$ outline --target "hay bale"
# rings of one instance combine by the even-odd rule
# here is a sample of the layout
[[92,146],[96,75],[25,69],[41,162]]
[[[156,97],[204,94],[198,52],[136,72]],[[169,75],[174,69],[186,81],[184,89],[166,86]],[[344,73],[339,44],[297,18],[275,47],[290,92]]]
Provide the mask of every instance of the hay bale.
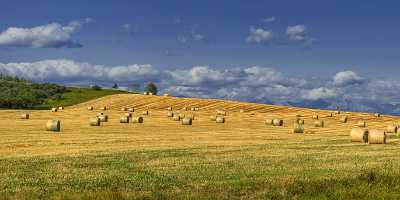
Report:
[[172,111],[173,110],[172,107],[168,107],[167,109],[168,111]]
[[58,109],[54,107],[54,108],[51,109],[51,112],[57,112],[58,110]]
[[181,119],[182,118],[178,115],[176,115],[172,118],[174,122],[175,121],[180,121]]
[[318,120],[314,122],[314,127],[324,127],[324,121],[322,120]]
[[121,118],[120,116],[120,123],[129,123],[129,120],[130,118],[126,116],[122,116]]
[[216,123],[225,123],[225,118],[221,116],[217,116],[216,119]]
[[381,114],[379,113],[375,113],[374,116],[377,117],[381,117]]
[[58,107],[58,110],[64,110],[64,108],[65,107],[62,106]]
[[368,141],[368,129],[362,128],[356,128],[352,129],[350,133],[351,141],[352,142],[360,142],[367,143]]
[[151,92],[149,92],[148,95],[155,95]]
[[342,116],[340,119],[341,122],[343,123],[347,123],[348,119],[348,117],[346,116]]
[[182,110],[187,111],[189,110],[188,107],[183,107]]
[[384,130],[370,130],[368,136],[368,143],[371,144],[385,144],[386,142],[386,134]]
[[296,120],[295,118],[295,123],[301,124],[304,125],[304,119],[297,118]]
[[124,116],[129,118],[132,117],[132,113],[125,113]]
[[164,93],[163,96],[168,97],[169,95],[170,94]]
[[195,111],[199,111],[199,107],[195,107]]
[[313,114],[312,119],[319,119],[319,116],[318,115],[314,115]]
[[171,111],[168,111],[167,113],[167,117],[173,117],[174,115],[175,114]]
[[137,117],[132,117],[132,123],[143,123],[144,122],[143,117],[139,116]]
[[149,95],[149,92],[143,92],[143,95]]
[[104,114],[103,115],[99,115],[97,116],[100,120],[102,122],[108,122],[108,116]]
[[386,129],[386,133],[397,133],[398,127],[394,125],[388,125]]
[[131,107],[129,108],[128,109],[129,112],[134,112],[136,110],[132,107]]
[[61,127],[60,126],[60,120],[49,120],[48,122],[47,120],[46,127],[46,131],[48,131],[59,132]]
[[143,115],[148,115],[149,113],[149,111],[145,110],[147,111],[143,111],[142,114]]
[[275,126],[283,126],[283,120],[281,119],[273,119],[272,125],[273,124]]
[[332,113],[330,113],[326,116],[329,117],[333,117],[335,115]]
[[92,117],[94,118],[90,118],[89,121],[89,125],[92,126],[100,126],[101,123],[99,118],[97,117]]
[[29,119],[29,114],[27,113],[23,113],[20,115],[20,119]]
[[97,115],[95,116],[100,116],[105,114],[101,112],[102,113],[97,113]]
[[273,124],[273,120],[271,119],[266,119],[265,122],[266,125],[272,125]]
[[304,133],[304,125],[303,124],[295,123],[294,122],[294,126],[292,132],[293,133]]
[[189,118],[186,117],[182,119],[181,124],[184,125],[192,125],[192,120],[193,119]]
[[211,116],[210,117],[211,122],[212,121],[216,121],[217,116],[213,115]]
[[121,108],[121,111],[127,111],[129,109],[125,108]]
[[192,106],[191,111],[195,111],[195,107],[193,107]]
[[191,118],[189,119],[195,120],[195,118],[194,114],[188,114],[187,113],[186,118]]
[[183,119],[185,116],[185,114],[181,113],[180,112],[179,117]]
[[99,108],[101,109],[99,110],[103,110],[104,111],[108,109],[106,108],[108,107],[104,106]]
[[244,113],[245,112],[244,109],[240,109],[239,111],[240,113]]
[[219,115],[226,116],[227,114],[227,112],[222,110],[217,110],[217,114]]
[[89,106],[88,108],[87,106],[87,110],[92,111],[93,110],[93,106]]
[[359,121],[356,125],[357,127],[361,127],[362,128],[366,127],[366,122],[364,121]]

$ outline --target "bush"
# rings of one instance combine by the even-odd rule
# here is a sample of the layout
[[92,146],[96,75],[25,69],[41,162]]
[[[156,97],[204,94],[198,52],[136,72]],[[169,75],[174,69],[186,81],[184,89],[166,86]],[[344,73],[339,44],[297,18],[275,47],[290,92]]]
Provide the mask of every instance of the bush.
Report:
[[94,90],[98,90],[98,91],[102,90],[102,87],[98,86],[99,85],[96,85],[92,86],[93,91]]

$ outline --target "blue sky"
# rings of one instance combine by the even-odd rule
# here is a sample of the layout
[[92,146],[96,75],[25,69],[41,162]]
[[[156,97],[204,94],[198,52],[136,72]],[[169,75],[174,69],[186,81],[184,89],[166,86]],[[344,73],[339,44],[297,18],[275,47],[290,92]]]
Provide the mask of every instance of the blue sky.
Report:
[[[400,86],[400,48],[398,40],[400,33],[400,1],[359,0],[325,1],[315,0],[297,1],[293,0],[267,1],[213,1],[209,0],[195,1],[172,0],[168,1],[61,1],[39,0],[35,1],[3,0],[0,4],[0,72],[43,81],[52,81],[70,84],[117,83],[127,86],[129,82],[156,81],[164,91],[186,96],[229,98],[261,102],[287,103],[289,98],[296,100],[352,99],[357,102],[379,103],[376,98],[383,95],[387,98],[383,103],[393,104],[400,102],[400,95],[389,93],[381,94],[379,90],[387,90]],[[253,98],[236,89],[255,88],[266,94]],[[363,98],[356,99],[349,97],[351,91]],[[188,76],[192,81],[181,80],[179,76]],[[293,91],[302,91],[308,95],[297,94]],[[250,84],[252,77],[258,85]],[[363,93],[357,87],[369,91]]]

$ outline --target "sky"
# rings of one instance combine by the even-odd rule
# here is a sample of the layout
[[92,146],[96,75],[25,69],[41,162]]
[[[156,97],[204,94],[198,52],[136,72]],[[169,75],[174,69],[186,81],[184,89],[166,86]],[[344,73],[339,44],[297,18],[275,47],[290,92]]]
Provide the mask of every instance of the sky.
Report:
[[[398,38],[400,34],[400,1],[357,0],[309,0],[249,1],[221,0],[185,1],[181,0],[113,1],[100,0],[96,1],[2,0],[0,4],[0,73],[21,76],[34,80],[83,85],[98,84],[106,86],[117,83],[126,88],[132,83],[157,82],[162,91],[183,96],[226,98],[250,101],[284,104],[295,102],[324,100],[331,102],[328,107],[333,107],[333,102],[344,101],[353,105],[363,104],[358,110],[369,110],[372,104],[400,104],[400,95],[395,91],[400,85],[400,48]],[[251,94],[248,90],[257,91],[257,95]]]

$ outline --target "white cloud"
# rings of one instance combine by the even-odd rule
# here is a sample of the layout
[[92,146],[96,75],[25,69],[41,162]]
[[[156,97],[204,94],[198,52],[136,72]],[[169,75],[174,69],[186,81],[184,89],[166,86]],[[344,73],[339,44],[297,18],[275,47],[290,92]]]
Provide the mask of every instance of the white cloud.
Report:
[[354,72],[352,71],[341,71],[343,72],[338,72],[333,78],[333,84],[337,86],[345,86],[357,84],[364,82],[364,79]]
[[193,34],[193,39],[197,41],[200,41],[204,39],[206,37],[204,35],[197,33],[195,34]]
[[294,26],[288,26],[286,32],[290,40],[297,41],[303,41],[307,39],[307,27],[304,25],[296,25]]
[[251,43],[266,43],[272,40],[273,39],[273,35],[272,31],[266,30],[262,28],[259,28],[251,27],[249,32],[250,32],[248,37],[246,38],[246,42]]
[[337,92],[335,89],[329,88],[319,87],[321,88],[310,89],[312,90],[307,91],[303,98],[310,100],[315,100],[324,99],[333,98],[338,96]]
[[273,22],[277,19],[273,16],[266,18],[261,21],[268,23],[270,22]]
[[57,23],[52,23],[40,26],[29,28],[11,27],[0,33],[0,46],[26,47],[39,48],[78,48],[82,46],[81,44],[73,40],[72,36],[84,23],[88,23],[92,21],[91,17],[81,21],[76,21],[70,22],[67,26],[63,26]]

